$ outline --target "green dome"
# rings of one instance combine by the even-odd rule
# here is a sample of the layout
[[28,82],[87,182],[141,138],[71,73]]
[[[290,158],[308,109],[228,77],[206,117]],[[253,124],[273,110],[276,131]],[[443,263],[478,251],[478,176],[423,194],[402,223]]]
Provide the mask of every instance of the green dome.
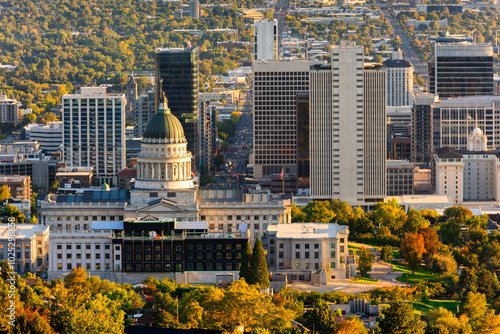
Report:
[[103,183],[101,186],[101,190],[109,191],[110,189],[109,185],[107,183]]
[[143,132],[143,139],[185,139],[184,131],[182,125],[178,119],[171,113],[169,107],[168,109],[166,97],[164,101],[160,106],[157,112],[148,122]]

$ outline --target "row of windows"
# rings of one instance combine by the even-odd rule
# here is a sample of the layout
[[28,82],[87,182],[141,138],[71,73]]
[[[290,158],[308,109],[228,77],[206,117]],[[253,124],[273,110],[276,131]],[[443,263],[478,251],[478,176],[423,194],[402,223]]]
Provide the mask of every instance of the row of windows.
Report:
[[[141,245],[143,244],[136,244],[134,248],[128,243],[125,247],[125,252],[130,252],[133,250],[136,252],[142,252],[143,248],[145,252],[152,252],[153,246],[149,244]],[[216,244],[215,247],[216,250],[220,250],[224,249],[229,250],[242,250],[242,244],[235,244],[237,245],[229,244],[224,245],[222,244]],[[167,243],[163,244],[164,251],[170,251],[173,249],[176,251],[183,251],[183,245],[175,245],[175,247],[171,249],[171,245]],[[196,246],[196,250],[213,250],[213,244],[206,244],[204,249],[204,244],[198,243]],[[154,247],[154,252],[161,252],[161,245],[157,243]],[[187,244],[186,247],[187,250],[194,250],[196,245],[191,244]]]
[[124,268],[126,272],[150,272],[154,270],[156,272],[170,272],[175,271],[180,272],[184,270],[184,269],[189,271],[194,270],[206,271],[215,270],[239,270],[240,264],[228,262],[225,263],[219,262],[215,263],[188,263],[184,266],[181,264],[175,264],[175,265],[168,263],[163,265],[161,264],[126,264]]
[[[103,268],[101,263],[96,263],[95,266],[95,270],[102,270],[102,268]],[[105,270],[110,270],[111,268],[111,264],[109,263],[105,263],[104,266]],[[73,269],[72,263],[67,263],[66,265],[66,269],[69,270]],[[57,268],[58,270],[62,270],[63,268],[63,264],[61,263],[57,263]],[[89,270],[91,269],[91,265],[90,263],[86,263],[86,269]],[[82,266],[81,263],[77,263],[76,267],[80,267]]]
[[[95,250],[99,250],[101,249],[101,245],[99,244],[95,244],[94,247]],[[76,250],[78,250],[82,249],[82,245],[80,244],[76,244],[75,247]],[[92,248],[90,244],[85,244],[85,249],[87,250],[91,250]],[[63,248],[61,244],[57,244],[56,247],[57,250],[62,250]],[[72,248],[72,244],[67,244],[66,247],[67,250],[71,250]],[[107,250],[109,250],[110,249],[110,245],[104,245],[104,249]]]
[[[83,222],[84,221],[89,221],[89,218],[92,217],[92,221],[97,221],[99,217],[102,221],[108,220],[113,221],[117,220],[119,221],[123,221],[124,217],[125,216],[118,215],[120,216],[113,216],[115,215],[107,216],[102,215],[100,216],[72,216],[65,216],[65,221],[69,221],[73,219],[75,221],[80,221],[82,217]],[[57,221],[62,221],[64,217],[64,216],[57,216]],[[48,219],[52,221],[52,218]]]
[[[95,253],[94,256],[95,259],[101,259],[101,254],[99,253]],[[92,257],[92,254],[88,253],[86,254],[85,255],[85,259],[89,259],[89,261]],[[72,259],[72,255],[71,253],[67,253],[66,255],[66,259]],[[77,253],[76,255],[76,259],[82,259],[82,255],[81,253]],[[63,258],[63,254],[59,253],[57,255],[57,259],[61,259]],[[109,253],[103,255],[105,255],[104,259],[110,259],[111,257]],[[117,260],[119,260],[118,258]]]
[[[249,215],[245,215],[244,220],[248,221],[252,219],[257,221],[260,220],[260,215],[252,215],[254,216]],[[225,220],[225,217],[227,217],[227,220],[233,220],[233,215],[229,215],[225,216],[221,215],[217,215],[217,220]],[[243,216],[243,215],[235,215],[237,221],[238,221],[242,220]],[[270,216],[268,215],[263,215],[261,220],[269,220]],[[205,221],[206,219],[206,215],[201,215],[199,220]],[[215,220],[216,215],[209,215],[209,220]],[[273,220],[278,220],[278,215],[272,215],[271,218]]]
[[[161,253],[154,254],[138,254],[125,254],[124,260],[127,262],[138,261],[152,261],[154,257],[154,261],[171,261],[175,258],[175,261],[183,261],[183,254],[176,254],[173,257],[172,254],[164,254],[163,259]],[[214,260],[214,253],[186,253],[186,260],[192,260],[196,258],[198,260]],[[215,259],[223,259],[230,260],[235,259],[239,260],[243,257],[241,253],[215,253]],[[117,255],[116,260],[120,260],[119,255]],[[106,254],[106,259],[109,259],[108,254]]]

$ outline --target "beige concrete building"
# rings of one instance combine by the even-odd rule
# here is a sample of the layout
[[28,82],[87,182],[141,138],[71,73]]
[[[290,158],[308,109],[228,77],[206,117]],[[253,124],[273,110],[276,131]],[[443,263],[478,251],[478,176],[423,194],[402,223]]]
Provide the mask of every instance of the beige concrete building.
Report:
[[311,223],[295,223],[270,226],[263,240],[263,244],[266,250],[269,270],[272,274],[286,274],[289,281],[307,281],[319,284],[324,284],[328,282],[341,280],[349,278],[348,261],[348,227],[335,224]]
[[386,196],[386,108],[385,103],[386,85],[385,68],[379,64],[364,64],[363,55],[363,47],[351,42],[341,42],[342,44],[332,47],[332,65],[319,65],[311,66],[310,79],[310,156],[311,198],[316,199],[341,199],[352,205],[365,202],[377,202]]
[[68,166],[94,167],[94,177],[99,184],[107,183],[116,186],[116,174],[125,167],[126,146],[125,141],[125,108],[126,100],[124,94],[107,94],[106,87],[82,87],[80,94],[67,94],[63,96],[62,101],[63,143],[62,160],[67,162]]

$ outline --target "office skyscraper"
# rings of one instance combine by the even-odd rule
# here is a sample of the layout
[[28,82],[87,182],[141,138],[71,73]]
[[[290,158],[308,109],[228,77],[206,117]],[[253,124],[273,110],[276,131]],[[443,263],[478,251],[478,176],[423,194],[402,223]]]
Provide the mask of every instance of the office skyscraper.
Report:
[[383,64],[386,68],[387,74],[387,106],[411,106],[413,94],[413,65],[402,57],[402,53],[399,49],[392,52],[391,59],[386,60]]
[[184,49],[180,48],[166,49],[158,48],[155,53],[156,87],[156,109],[158,109],[159,103],[163,101],[163,92],[168,99],[168,104],[172,114],[178,118],[182,125],[188,142],[188,151],[192,152],[195,163],[198,166],[200,141],[200,117],[199,110],[200,106],[199,93],[199,52],[198,48],[190,48]]
[[438,99],[438,97],[432,94],[427,94],[425,95],[415,96],[412,108],[411,145],[412,156],[411,161],[414,163],[420,163],[429,164],[432,160],[432,154],[433,150],[432,145],[432,120],[433,116],[432,111],[432,106]]
[[189,16],[193,18],[199,19],[199,15],[200,11],[199,6],[199,1],[197,0],[190,0],[189,3]]
[[125,167],[125,155],[126,151],[125,142],[125,106],[126,102],[124,94],[107,94],[105,87],[82,87],[80,94],[67,94],[62,97],[63,145],[62,159],[70,166],[94,167],[94,178],[99,184],[106,183],[110,185],[116,185],[116,174]]
[[155,106],[156,104],[155,100],[156,96],[155,90],[151,90],[146,94],[141,95],[135,100],[135,104],[133,108],[134,114],[134,122],[135,120],[134,129],[134,137],[142,137],[142,133],[150,118],[153,117],[156,112]]
[[278,60],[278,20],[272,20],[262,19],[264,20],[254,21],[254,60]]
[[309,88],[309,66],[319,62],[305,61],[281,62],[275,61],[253,62],[254,84],[254,159],[254,177],[258,179],[271,179],[271,174],[280,174],[283,170],[284,174],[297,174],[297,102],[296,93],[301,92],[307,92]]
[[462,43],[450,44],[444,44],[436,43],[434,63],[429,64],[429,83],[430,92],[438,95],[442,99],[444,98],[479,95],[494,95],[493,66],[493,47],[488,44],[466,44]]
[[352,204],[381,200],[386,194],[386,114],[385,108],[386,80],[385,68],[379,64],[364,64],[363,55],[363,47],[351,42],[341,42],[341,44],[332,47],[332,62],[328,65],[316,65],[311,67],[310,80],[310,167],[311,195],[313,199],[340,199]]

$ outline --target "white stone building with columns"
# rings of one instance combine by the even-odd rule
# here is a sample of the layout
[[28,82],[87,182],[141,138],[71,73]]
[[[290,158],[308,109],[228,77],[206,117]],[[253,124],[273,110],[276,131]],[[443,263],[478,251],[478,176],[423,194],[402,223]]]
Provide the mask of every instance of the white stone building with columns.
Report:
[[461,149],[454,149],[447,147],[437,149],[434,158],[434,162],[436,173],[436,194],[441,195],[449,195],[455,205],[461,205],[464,203],[500,201],[500,150],[496,149],[487,149],[487,136],[483,134],[481,129],[475,128],[468,137],[467,150]]
[[137,159],[137,176],[133,189],[129,190],[110,189],[104,185],[101,189],[83,189],[80,193],[74,194],[48,195],[45,200],[39,202],[38,216],[40,224],[47,225],[51,227],[49,278],[57,277],[69,271],[76,266],[81,266],[104,278],[113,279],[113,273],[121,271],[114,268],[111,260],[119,254],[112,246],[110,237],[113,228],[95,228],[97,222],[107,222],[109,226],[121,222],[126,218],[165,217],[172,218],[179,222],[207,221],[209,232],[230,232],[238,229],[240,224],[246,224],[250,229],[250,242],[262,236],[270,225],[282,223],[291,223],[291,213],[292,203],[290,199],[284,199],[266,192],[245,194],[240,190],[199,190],[191,175],[191,154],[187,149],[187,144],[182,126],[177,118],[171,114],[165,101],[144,129],[141,145],[141,152]]

